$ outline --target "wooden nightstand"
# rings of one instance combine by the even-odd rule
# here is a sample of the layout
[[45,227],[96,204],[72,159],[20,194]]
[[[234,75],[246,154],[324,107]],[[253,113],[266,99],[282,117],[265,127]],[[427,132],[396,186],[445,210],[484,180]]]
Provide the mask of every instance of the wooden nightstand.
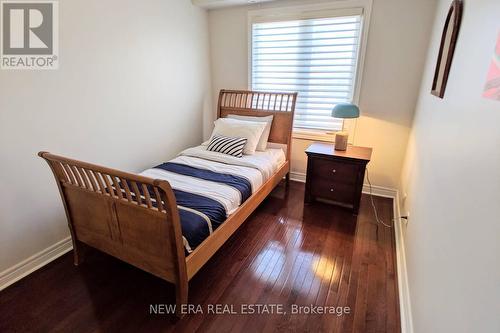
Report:
[[371,159],[372,149],[363,147],[349,146],[346,151],[335,151],[333,144],[319,143],[314,143],[305,150],[308,157],[305,197],[305,202],[309,203],[313,201],[317,198],[325,199],[332,203],[351,208],[356,215],[359,211],[359,207],[363,185],[366,166]]

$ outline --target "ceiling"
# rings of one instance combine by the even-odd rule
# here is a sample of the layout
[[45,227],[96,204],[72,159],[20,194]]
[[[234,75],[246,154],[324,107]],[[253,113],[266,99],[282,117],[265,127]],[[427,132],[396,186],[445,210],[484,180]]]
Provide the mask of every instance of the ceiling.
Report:
[[248,4],[259,3],[274,1],[275,0],[192,0],[193,4],[200,7],[209,9],[240,5],[244,5]]

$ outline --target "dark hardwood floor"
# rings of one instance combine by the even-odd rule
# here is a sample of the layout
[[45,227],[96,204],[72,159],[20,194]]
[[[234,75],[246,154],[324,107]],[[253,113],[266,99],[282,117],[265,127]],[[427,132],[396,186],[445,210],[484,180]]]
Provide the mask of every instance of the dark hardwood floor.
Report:
[[[318,332],[400,332],[395,255],[394,230],[376,225],[368,196],[363,195],[360,213],[356,220],[349,211],[320,203],[303,206],[304,184],[291,182],[288,193],[283,186],[278,187],[219,251],[190,282],[190,303],[202,309],[203,313],[187,315],[177,322],[170,314],[151,314],[151,305],[174,303],[174,290],[173,286],[151,275],[97,251],[90,251],[83,265],[74,267],[70,252],[6,289],[0,292],[0,332],[171,332],[250,332],[275,331]],[[345,314],[292,314],[293,306],[329,306],[322,311],[342,310]],[[267,310],[281,306],[284,314],[241,314],[244,304],[253,304],[255,311],[260,305],[268,305]],[[387,222],[392,220],[392,200],[376,197],[375,201],[381,217]],[[231,305],[237,314],[208,314],[210,304],[217,304],[227,311]]]

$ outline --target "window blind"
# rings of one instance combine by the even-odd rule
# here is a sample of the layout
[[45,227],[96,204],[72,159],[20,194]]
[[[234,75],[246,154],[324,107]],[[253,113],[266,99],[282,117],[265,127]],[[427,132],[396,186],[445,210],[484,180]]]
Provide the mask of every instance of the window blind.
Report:
[[338,130],[342,129],[342,119],[331,118],[331,110],[337,102],[352,102],[354,91],[357,62],[360,43],[361,15],[351,15],[339,17],[256,23],[252,23],[252,42],[251,79],[252,89],[263,91],[299,92],[296,108],[294,127],[307,129]]

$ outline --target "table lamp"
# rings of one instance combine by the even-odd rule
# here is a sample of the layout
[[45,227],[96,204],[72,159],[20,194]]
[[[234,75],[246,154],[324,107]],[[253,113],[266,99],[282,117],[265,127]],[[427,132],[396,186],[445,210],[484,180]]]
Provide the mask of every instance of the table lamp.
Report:
[[[332,113],[332,117],[336,118],[345,119],[358,118],[360,113],[359,109],[356,105],[349,103],[339,103],[334,106]],[[345,151],[347,149],[348,137],[348,132],[343,131],[344,127],[342,125],[342,131],[336,133],[335,140],[335,147],[334,145],[335,150]]]

